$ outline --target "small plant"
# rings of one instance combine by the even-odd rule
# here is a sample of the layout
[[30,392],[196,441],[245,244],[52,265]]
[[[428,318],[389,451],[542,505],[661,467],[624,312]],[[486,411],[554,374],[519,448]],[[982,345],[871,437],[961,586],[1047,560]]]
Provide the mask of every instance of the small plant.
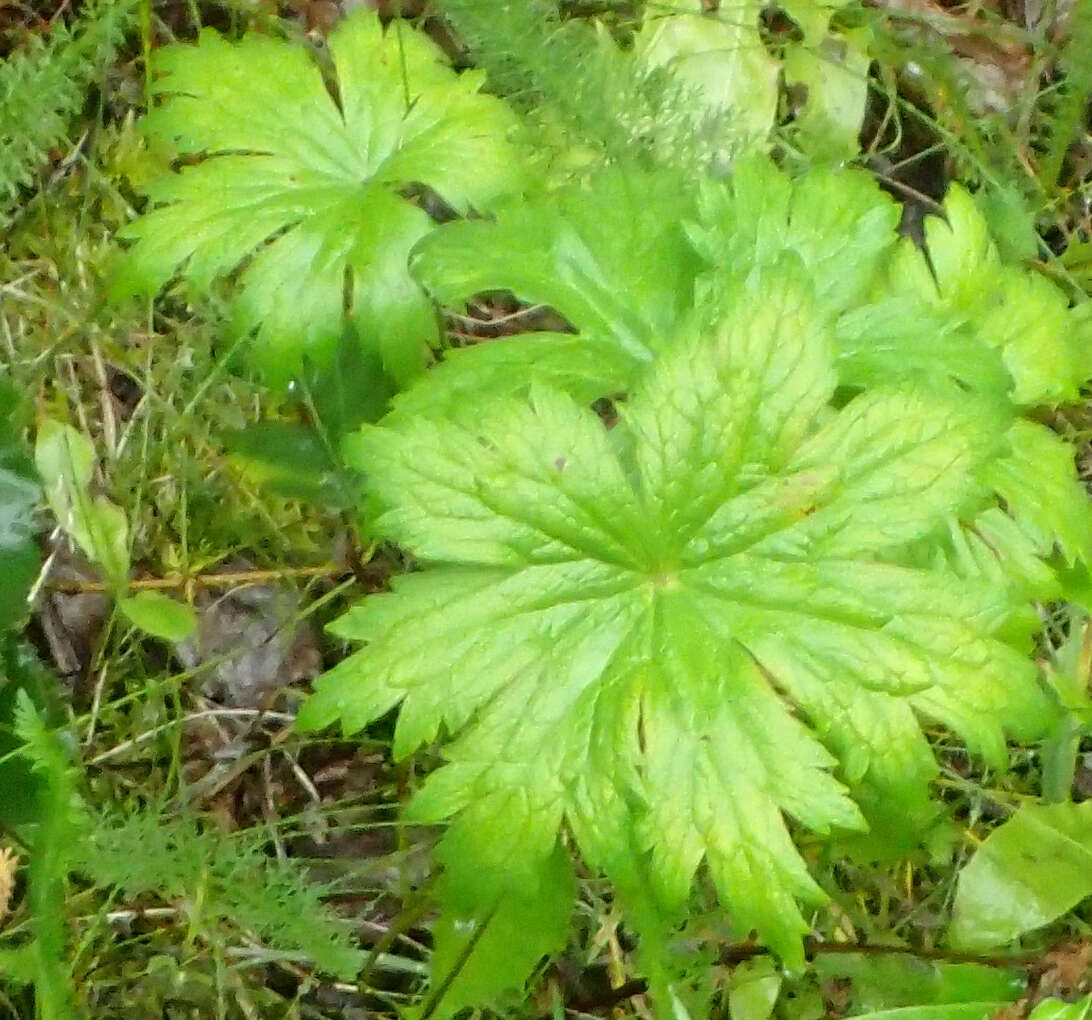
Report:
[[7,221],[21,189],[27,187],[40,167],[48,160],[49,150],[65,139],[71,119],[86,101],[86,91],[109,66],[124,35],[135,19],[136,0],[96,0],[81,6],[80,15],[71,28],[59,21],[45,39],[36,39],[0,63],[0,224]]
[[[613,428],[548,384],[533,382],[525,399],[496,397],[444,422],[417,417],[366,430],[353,450],[381,510],[376,529],[411,550],[427,569],[397,581],[392,594],[370,597],[335,625],[338,635],[368,644],[324,677],[299,721],[309,728],[339,721],[350,734],[400,704],[394,748],[399,757],[448,734],[447,765],[432,775],[408,810],[416,821],[451,820],[439,856],[464,899],[473,888],[481,923],[511,895],[526,899],[552,876],[564,830],[592,865],[610,874],[644,946],[654,990],[667,1002],[670,968],[656,949],[685,914],[691,882],[702,860],[741,935],[753,929],[791,966],[803,964],[800,937],[808,928],[797,904],[824,900],[793,844],[786,817],[817,833],[866,829],[866,815],[921,824],[936,768],[916,717],[943,722],[995,767],[1005,766],[1005,733],[1033,738],[1051,713],[1025,649],[1036,624],[1020,582],[963,569],[951,547],[950,521],[974,519],[995,504],[988,473],[1005,458],[1008,417],[995,405],[938,380],[876,386],[835,411],[836,374],[832,333],[799,258],[787,258],[750,275],[714,328],[684,327],[642,373]],[[1035,542],[1014,538],[1020,558],[1035,560]]]
[[345,20],[330,37],[329,81],[313,56],[300,46],[251,34],[235,44],[206,29],[196,45],[171,46],[157,55],[154,92],[163,102],[144,120],[150,139],[191,163],[148,184],[151,210],[121,233],[134,243],[115,278],[116,293],[154,292],[180,273],[199,294],[239,270],[239,286],[233,298],[234,324],[242,335],[255,330],[254,359],[271,382],[281,385],[300,375],[305,358],[319,364],[331,361],[347,313],[357,326],[363,349],[377,356],[386,372],[403,384],[425,369],[428,344],[437,338],[434,309],[407,273],[407,253],[433,226],[426,208],[487,209],[497,196],[520,186],[521,170],[512,136],[517,125],[502,101],[480,93],[484,78],[480,72],[454,73],[438,46],[401,21],[384,30],[376,14],[362,11]]
[[35,454],[36,465],[44,487],[47,501],[59,525],[88,559],[100,567],[121,611],[131,622],[151,634],[175,642],[183,641],[196,628],[196,618],[190,607],[157,591],[128,592],[131,562],[129,523],[123,510],[104,496],[91,494],[95,457],[92,443],[75,428],[47,418],[39,426]]

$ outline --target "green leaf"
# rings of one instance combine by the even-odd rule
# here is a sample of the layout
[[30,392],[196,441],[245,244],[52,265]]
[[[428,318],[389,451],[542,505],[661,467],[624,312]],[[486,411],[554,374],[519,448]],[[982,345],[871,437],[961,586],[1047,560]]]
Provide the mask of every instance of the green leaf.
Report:
[[403,383],[423,369],[425,348],[437,335],[432,307],[407,274],[408,252],[432,227],[425,210],[402,196],[410,185],[428,187],[458,211],[484,207],[521,182],[516,150],[510,141],[515,119],[499,99],[479,94],[484,78],[479,72],[455,73],[436,44],[401,20],[384,31],[377,14],[361,10],[343,20],[328,39],[338,102],[326,88],[320,67],[304,48],[253,34],[234,44],[205,29],[196,46],[175,45],[157,52],[155,92],[162,102],[144,121],[152,138],[201,161],[153,182],[148,189],[152,209],[121,233],[134,242],[115,280],[115,293],[153,293],[179,271],[199,293],[242,267],[234,300],[236,328],[257,331],[254,358],[271,380],[283,383],[300,372],[305,359],[328,364],[342,331],[346,300],[365,348],[379,354],[390,376]]
[[184,641],[196,628],[197,620],[192,608],[160,592],[146,590],[119,600],[118,607],[131,622],[153,636],[173,642]]
[[27,595],[38,571],[39,555],[34,540],[32,513],[40,495],[33,470],[21,447],[11,420],[16,395],[4,384],[0,383],[0,574],[3,578],[0,588],[0,634],[17,625],[27,613]]
[[10,732],[17,702],[25,693],[47,718],[59,721],[65,718],[61,704],[56,676],[44,667],[30,647],[9,634],[0,638],[0,719],[4,724],[0,734],[0,818],[6,826],[17,826],[40,821],[43,802],[43,785],[40,776],[34,773],[26,756],[10,753],[21,748],[21,742]]
[[[736,147],[741,150],[764,145],[773,126],[778,100],[778,64],[765,47],[757,26],[763,5],[755,0],[737,0],[722,6],[718,13],[694,13],[676,12],[657,17],[648,17],[634,39],[633,55],[640,65],[667,70],[678,82],[692,90],[694,100],[707,118],[729,121]],[[700,5],[692,2],[689,7],[700,11]]]
[[989,836],[960,874],[950,938],[954,945],[971,949],[985,949],[1012,941],[1024,933],[1049,923],[1092,894],[1092,801],[1079,804],[1026,805]]
[[[695,209],[687,182],[675,173],[615,169],[597,174],[585,185],[570,185],[542,198],[512,204],[500,211],[495,222],[460,222],[438,228],[418,247],[413,260],[414,272],[441,304],[458,305],[476,293],[506,289],[525,301],[554,307],[579,331],[577,337],[525,334],[449,353],[444,365],[397,402],[400,413],[430,413],[469,398],[526,387],[532,377],[552,383],[584,402],[628,391],[654,353],[667,349],[694,313],[713,318],[732,314],[735,306],[755,299],[740,283],[750,271],[795,253],[824,305],[834,313],[862,299],[895,244],[898,208],[865,173],[817,171],[794,183],[765,159],[751,158],[738,161],[730,185],[712,181],[703,187],[700,210]],[[910,328],[906,347],[912,350],[926,330]],[[999,362],[995,370],[1004,382],[1008,378]],[[871,341],[867,322],[861,331]]]
[[193,817],[181,818],[162,813],[150,806],[107,815],[93,815],[84,822],[85,838],[76,846],[73,867],[101,888],[116,886],[130,901],[153,895],[173,901],[199,903],[204,925],[228,925],[256,936],[264,945],[285,952],[307,955],[322,971],[349,982],[359,973],[363,955],[351,936],[351,926],[324,902],[332,889],[309,875],[303,861],[293,857],[280,859],[267,853],[268,833],[258,826],[228,835],[214,825],[203,829]]
[[1002,257],[1011,262],[1021,262],[1036,259],[1039,242],[1035,227],[1036,214],[1033,203],[1015,183],[1004,182],[994,187],[983,188],[974,195],[975,202],[989,226],[990,232],[995,239]]
[[1039,1003],[1029,1015],[1029,1020],[1085,1020],[1092,1005],[1092,994],[1074,1002],[1067,1002],[1057,999],[1047,999]]
[[665,171],[650,173],[619,167],[595,175],[586,185],[570,185],[543,196],[512,202],[500,208],[495,221],[452,222],[437,229],[417,249],[413,262],[414,273],[440,303],[455,307],[479,292],[504,289],[529,302],[556,308],[583,336],[613,342],[632,358],[644,363],[692,302],[693,280],[699,266],[680,224],[693,210],[692,190],[682,175]]
[[871,59],[866,46],[849,35],[825,35],[814,45],[796,45],[789,48],[784,60],[783,71],[786,84],[806,88],[805,103],[792,122],[792,130],[804,152],[821,161],[838,162],[856,157],[860,151],[859,136],[863,122],[869,86],[868,71]]
[[729,1008],[731,1020],[769,1020],[780,992],[782,979],[773,962],[768,957],[740,963],[732,972],[729,994]]
[[1055,697],[1058,705],[1058,716],[1040,748],[1042,799],[1048,803],[1058,803],[1070,799],[1075,774],[1080,742],[1092,721],[1092,694],[1089,690],[1089,681],[1092,676],[1092,623],[1087,612],[1071,604],[1065,611],[1064,624],[1065,639],[1051,654],[1044,666],[1044,678]]
[[1010,1004],[1010,1000],[942,1004],[936,1005],[915,1005],[857,1015],[853,1020],[989,1020],[996,1014]]
[[92,496],[90,491],[95,455],[91,443],[82,433],[66,424],[47,419],[40,423],[35,449],[35,463],[50,507],[58,523],[89,559],[98,564],[113,585],[122,585],[127,578],[130,566],[128,522],[123,511],[103,496]]
[[475,1004],[495,1002],[502,993],[518,990],[528,974],[542,958],[560,950],[565,945],[576,892],[568,851],[560,844],[546,860],[535,884],[506,891],[493,903],[484,903],[472,894],[481,881],[472,874],[476,867],[474,859],[447,854],[440,890],[441,918],[434,930],[435,947],[432,964],[435,986],[444,985],[444,991],[432,1016],[444,1020]]
[[614,342],[580,335],[540,332],[521,336],[516,340],[495,340],[469,348],[454,349],[445,353],[443,361],[412,386],[393,398],[394,413],[398,416],[447,415],[470,403],[495,396],[526,392],[534,381],[545,382],[573,396],[578,402],[589,404],[603,396],[625,393],[639,374],[642,362],[629,355]]
[[1092,509],[1086,489],[1077,476],[1074,447],[1044,426],[1025,420],[1017,420],[1007,434],[1012,453],[989,466],[984,477],[1006,503],[1010,513],[1024,531],[1033,538],[1040,552],[1048,556],[1056,543],[1070,567],[1078,558],[1092,564]]
[[689,232],[694,245],[712,269],[705,277],[705,286],[715,291],[720,285],[748,272],[752,267],[774,263],[788,251],[798,255],[821,304],[834,315],[863,300],[895,246],[899,209],[866,173],[820,168],[792,182],[766,158],[751,157],[738,160],[729,181],[708,181],[701,184],[699,213]]
[[925,305],[916,296],[904,295],[885,297],[849,310],[839,318],[836,327],[839,375],[847,385],[867,387],[888,382],[894,378],[908,378],[924,381],[948,378],[978,392],[1004,398],[1013,384],[1000,350],[969,340],[961,328],[961,322]]
[[533,384],[528,397],[483,401],[445,424],[415,418],[364,430],[355,452],[384,508],[377,531],[411,550],[427,569],[398,579],[391,593],[366,598],[335,625],[337,635],[367,644],[324,676],[299,717],[306,729],[339,721],[351,733],[400,705],[393,750],[401,757],[446,732],[448,764],[431,775],[409,810],[417,821],[452,819],[443,844],[477,863],[483,894],[532,886],[554,848],[563,818],[588,862],[659,905],[646,918],[678,916],[702,861],[740,931],[754,930],[790,964],[802,964],[800,902],[824,900],[792,842],[784,815],[814,833],[859,829],[862,815],[832,770],[852,784],[870,782],[895,797],[929,782],[931,758],[915,712],[960,732],[972,748],[1000,767],[1006,760],[1005,732],[1033,734],[1048,713],[1031,661],[996,636],[1023,603],[1018,590],[908,561],[904,550],[990,502],[978,475],[1003,448],[1005,418],[954,389],[907,387],[870,391],[836,412],[829,404],[835,385],[829,330],[791,262],[754,284],[753,301],[711,333],[680,337],[649,368],[614,429],[555,389]]
[[813,964],[821,981],[846,980],[851,982],[850,1012],[867,1014],[900,1007],[1005,1001],[1017,1001],[1027,981],[1020,973],[977,964],[951,964],[925,960],[905,954],[868,955],[862,954],[822,954],[817,956]]
[[40,779],[40,810],[30,843],[30,863],[27,896],[34,935],[35,965],[35,990],[37,1014],[45,1020],[62,1020],[72,1015],[74,988],[66,962],[68,935],[65,910],[67,885],[72,855],[79,843],[83,830],[83,807],[76,793],[74,777],[65,743],[57,732],[50,729],[25,687],[16,694],[13,728],[22,745],[19,751]]
[[925,227],[925,253],[904,238],[891,263],[884,295],[919,301],[922,315],[939,320],[952,335],[951,341],[997,351],[1010,378],[1009,396],[1018,405],[1053,404],[1076,398],[1088,372],[1087,356],[1072,341],[1073,324],[1064,293],[1041,275],[1002,264],[985,219],[968,192],[953,184],[944,202],[944,218],[927,216]]
[[340,474],[340,466],[318,433],[307,426],[285,422],[263,421],[227,434],[224,438],[235,464],[248,479],[288,498],[303,500],[318,506],[341,510],[348,505],[348,494]]

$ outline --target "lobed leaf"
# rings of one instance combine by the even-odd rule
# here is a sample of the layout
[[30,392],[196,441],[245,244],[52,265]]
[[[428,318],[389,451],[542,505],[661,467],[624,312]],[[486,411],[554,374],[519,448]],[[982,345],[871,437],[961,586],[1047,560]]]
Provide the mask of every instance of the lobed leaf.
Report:
[[698,265],[680,224],[694,208],[685,180],[680,174],[616,168],[597,173],[588,184],[572,184],[547,195],[508,203],[498,209],[496,221],[469,221],[443,225],[418,246],[412,262],[415,274],[439,302],[453,307],[482,291],[509,290],[524,301],[552,306],[584,337],[612,343],[642,364],[691,304],[693,281]]
[[1003,766],[1006,732],[1031,733],[1047,713],[1032,663],[1006,642],[1023,598],[1020,587],[969,577],[907,555],[914,543],[941,542],[950,517],[976,514],[992,501],[981,474],[1005,449],[1006,414],[953,388],[909,386],[871,390],[836,412],[830,404],[836,380],[827,319],[790,260],[752,280],[749,307],[711,332],[681,335],[649,366],[613,429],[553,387],[533,382],[526,396],[492,398],[442,424],[411,416],[364,430],[354,450],[383,508],[378,532],[410,549],[427,569],[395,581],[392,592],[367,598],[338,622],[336,633],[367,645],[325,676],[299,717],[306,728],[339,721],[349,733],[399,705],[394,751],[401,756],[447,733],[447,764],[431,776],[409,810],[417,821],[452,820],[443,841],[445,859],[476,861],[475,891],[482,903],[541,881],[564,821],[589,862],[614,878],[650,945],[685,904],[694,874],[702,861],[740,931],[755,929],[789,964],[802,962],[800,935],[808,928],[798,905],[824,899],[795,848],[787,819],[817,833],[864,828],[864,818],[842,782],[866,784],[896,805],[921,802],[934,766],[916,716],[925,715],[961,733],[974,750]]
[[407,274],[408,251],[431,229],[432,221],[422,206],[403,197],[410,187],[426,186],[457,211],[483,208],[522,179],[511,135],[515,119],[500,100],[479,93],[484,77],[472,71],[458,76],[448,65],[441,50],[424,35],[400,22],[384,31],[377,14],[361,10],[343,21],[330,36],[334,93],[328,90],[319,66],[303,48],[251,34],[235,44],[206,29],[196,45],[170,46],[159,52],[154,90],[161,103],[144,121],[150,136],[196,162],[149,185],[150,210],[120,234],[133,243],[119,270],[114,291],[153,293],[179,272],[199,293],[238,271],[234,324],[242,332],[256,331],[255,360],[274,382],[285,382],[299,372],[304,358],[326,363],[333,357],[347,307],[368,347],[378,352],[388,373],[403,383],[423,370],[425,345],[436,338],[436,322],[429,302]]

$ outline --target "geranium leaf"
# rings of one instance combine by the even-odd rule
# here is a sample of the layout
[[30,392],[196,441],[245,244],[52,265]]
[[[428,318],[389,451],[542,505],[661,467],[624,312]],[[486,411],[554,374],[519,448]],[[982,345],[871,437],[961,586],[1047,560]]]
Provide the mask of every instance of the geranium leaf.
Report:
[[[987,222],[970,195],[958,185],[953,185],[946,196],[942,216],[928,216],[925,225],[925,251],[918,248],[907,238],[900,243],[878,296],[901,298],[910,321],[938,322],[948,335],[947,344],[977,347],[976,359],[993,350],[999,356],[1010,379],[1006,392],[1016,405],[1054,404],[1076,398],[1088,372],[1086,358],[1072,338],[1075,326],[1064,295],[1051,282],[1024,269],[1003,264],[990,234]],[[995,381],[992,370],[983,381],[965,380],[978,390]]]
[[235,302],[235,327],[258,332],[254,350],[257,363],[275,383],[299,373],[304,358],[329,361],[341,332],[347,297],[363,343],[379,353],[388,372],[402,383],[422,371],[425,345],[437,337],[431,305],[407,274],[407,252],[433,225],[425,210],[402,196],[409,186],[426,186],[457,211],[483,207],[523,179],[511,140],[515,119],[499,99],[480,94],[481,74],[455,74],[437,45],[401,21],[384,31],[377,14],[361,10],[343,21],[330,36],[336,103],[317,64],[301,47],[251,34],[234,44],[206,29],[196,45],[169,46],[158,54],[154,90],[162,102],[145,120],[150,136],[182,155],[202,160],[149,184],[150,210],[121,233],[134,242],[114,281],[116,293],[155,292],[178,271],[200,292],[242,267]]
[[729,181],[704,182],[700,194],[700,211],[689,233],[696,247],[711,268],[705,283],[714,290],[721,280],[734,278],[756,266],[769,265],[790,251],[800,258],[822,305],[832,313],[841,313],[863,299],[895,246],[899,207],[865,173],[820,168],[792,182],[765,157],[740,158]]
[[668,172],[650,173],[629,169],[614,169],[599,173],[586,185],[571,185],[541,197],[511,203],[499,209],[496,220],[444,224],[419,246],[413,262],[415,274],[440,302],[453,307],[482,291],[509,290],[525,301],[549,305],[562,314],[582,335],[614,342],[632,357],[645,360],[692,302],[693,279],[699,266],[680,224],[694,207],[683,176]]
[[1092,564],[1092,510],[1085,487],[1078,479],[1073,447],[1041,424],[1018,419],[1008,432],[1011,454],[989,465],[986,477],[1006,503],[1010,514],[1027,534],[1033,537],[1040,553],[1048,556],[1056,543],[1069,567],[1078,559]]
[[953,388],[877,388],[836,411],[829,403],[836,382],[826,320],[790,261],[752,283],[751,304],[711,333],[681,336],[649,366],[613,429],[556,389],[533,384],[527,397],[495,397],[444,423],[414,418],[364,430],[355,451],[383,508],[378,532],[408,547],[427,569],[397,580],[391,593],[366,598],[337,623],[335,632],[367,645],[327,674],[299,716],[305,728],[339,721],[349,733],[400,705],[394,747],[401,756],[447,732],[446,765],[430,776],[409,811],[419,821],[449,820],[444,857],[476,860],[479,892],[485,899],[534,884],[566,821],[587,860],[617,879],[624,902],[649,901],[636,925],[653,945],[656,925],[681,911],[702,860],[740,931],[753,929],[789,963],[802,963],[800,936],[807,928],[798,905],[824,899],[793,844],[784,816],[817,833],[863,828],[862,814],[832,771],[896,798],[925,796],[931,758],[915,712],[951,727],[996,765],[1005,764],[1005,732],[1034,733],[1048,715],[1030,660],[999,637],[1023,603],[1020,590],[911,560],[906,550],[944,535],[949,517],[976,513],[991,502],[981,469],[1004,451],[1005,415]]
[[474,347],[453,349],[445,353],[443,361],[432,369],[418,382],[393,398],[395,413],[400,416],[447,415],[468,402],[528,390],[533,381],[546,382],[570,394],[580,402],[589,404],[604,395],[619,394],[629,390],[643,363],[630,356],[613,342],[579,335],[540,332],[520,336],[517,342],[494,340]]

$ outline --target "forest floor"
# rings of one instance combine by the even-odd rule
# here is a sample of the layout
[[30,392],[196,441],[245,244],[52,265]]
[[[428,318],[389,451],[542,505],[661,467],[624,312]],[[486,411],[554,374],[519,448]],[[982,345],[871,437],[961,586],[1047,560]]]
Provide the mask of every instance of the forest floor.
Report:
[[[94,488],[121,509],[128,524],[132,564],[130,592],[157,591],[187,602],[197,614],[198,635],[176,643],[149,637],[119,614],[101,573],[40,510],[43,561],[26,636],[47,669],[52,701],[80,765],[79,793],[95,809],[152,817],[162,832],[195,818],[229,848],[239,834],[258,833],[265,857],[303,862],[330,909],[345,919],[364,964],[355,980],[331,979],[302,954],[274,951],[224,905],[201,906],[203,892],[165,874],[161,889],[131,896],[73,879],[68,906],[69,975],[85,1014],[94,1018],[393,1017],[422,999],[431,949],[434,830],[402,823],[398,810],[436,759],[429,754],[395,762],[388,721],[351,740],[296,731],[294,712],[315,678],[346,652],[323,628],[364,594],[381,591],[405,566],[397,550],[362,542],[355,508],[314,497],[303,451],[274,429],[246,439],[258,422],[308,423],[308,408],[249,379],[226,350],[217,307],[195,307],[176,298],[118,305],[105,297],[119,229],[139,211],[132,182],[147,170],[137,122],[146,102],[140,46],[132,43],[104,74],[73,123],[70,148],[55,153],[5,231],[0,253],[0,362],[21,398],[15,424],[28,436],[44,418],[68,422],[93,442],[98,468]],[[826,956],[818,946],[806,973],[774,978],[769,958],[726,937],[714,907],[691,923],[696,967],[712,973],[737,1019],[819,1020],[906,1006],[927,987],[933,995],[997,961],[947,954],[933,934],[951,904],[958,868],[1013,801],[1039,786],[1039,766],[1033,753],[1015,748],[1009,774],[991,776],[936,734],[943,795],[969,836],[960,846],[923,847],[892,866],[856,862],[815,849],[814,872],[831,903],[813,922],[816,937],[843,948]],[[602,880],[582,874],[576,924],[568,949],[542,971],[512,1017],[650,1017],[626,928]],[[1055,54],[1029,46],[1025,4],[989,4],[990,31],[967,33],[981,10],[914,1],[911,6],[932,47],[1007,109],[1010,134],[981,142],[1012,150],[1033,144],[1019,104],[1051,85]],[[1047,994],[1071,999],[1092,988],[1092,914],[1075,910],[1049,928],[1001,968],[1020,990],[1014,1016]],[[202,24],[226,31],[271,24],[314,44],[344,13],[336,3],[316,0],[282,6],[156,0],[149,8],[154,42],[193,39]],[[948,181],[967,176],[966,145],[947,147],[952,125],[933,109],[917,136],[868,165],[910,207],[907,224],[942,198]],[[1090,244],[1092,139],[1082,130],[1043,209],[1030,209],[1046,249]],[[51,9],[44,3],[0,5],[0,36],[8,53],[66,13],[67,1]],[[0,1015],[32,1017],[30,993],[13,986],[0,999]],[[1068,411],[1060,427],[1084,450],[1091,406]],[[1074,798],[1092,796],[1092,742],[1077,761]],[[1086,623],[1065,615],[1044,641],[1045,654]],[[1072,256],[1063,269],[1081,288],[1092,282],[1092,260]],[[198,877],[218,874],[215,846],[193,849]],[[468,332],[482,334],[511,308],[485,309]],[[32,923],[25,901],[5,921],[9,935]],[[451,320],[452,342],[465,342],[468,322]],[[916,951],[904,957],[874,949],[895,944]],[[770,994],[766,1010],[745,997]]]

